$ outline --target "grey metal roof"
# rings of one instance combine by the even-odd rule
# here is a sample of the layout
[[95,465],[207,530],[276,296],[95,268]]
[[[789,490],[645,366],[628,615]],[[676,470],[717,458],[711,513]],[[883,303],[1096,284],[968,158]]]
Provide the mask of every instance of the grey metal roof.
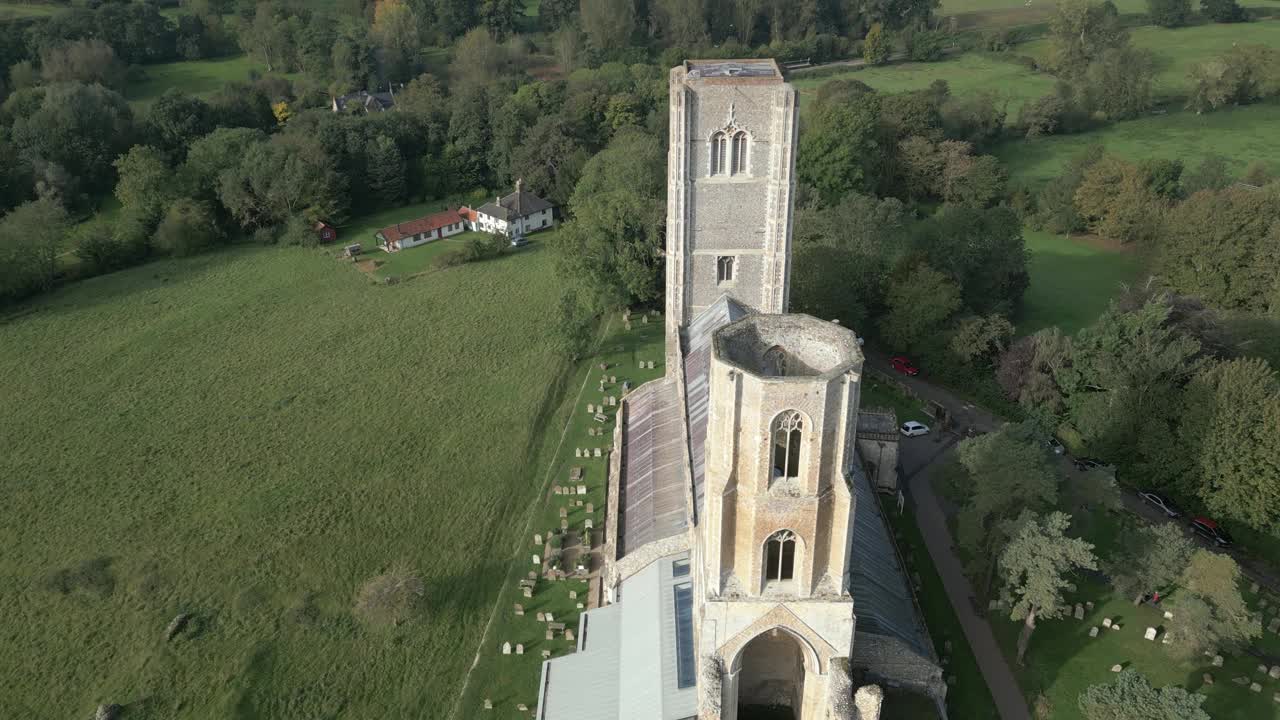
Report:
[[678,393],[674,382],[668,378],[646,383],[628,396],[622,436],[621,477],[619,484],[618,558],[648,543],[685,532],[688,526],[682,431]]
[[[621,584],[618,603],[582,614],[577,653],[544,662],[539,708],[536,717],[540,720],[677,720],[696,715],[697,693],[696,686],[679,687],[678,660],[682,648],[678,632],[677,598],[691,578],[673,573],[674,562],[689,559],[687,551],[658,560]],[[688,637],[689,645],[683,649],[692,657],[692,637]]]
[[749,311],[727,295],[723,295],[695,317],[683,331],[684,368],[689,431],[689,440],[694,492],[694,524],[698,522],[698,515],[702,512],[704,492],[705,460],[709,396],[709,369],[711,356],[712,334],[718,329],[747,315]]
[[881,513],[877,497],[858,460],[854,462],[851,480],[854,497],[853,542],[849,563],[851,593],[854,597],[857,632],[867,631],[897,638],[916,652],[927,657],[931,656],[927,630],[920,618],[895,548],[891,541],[887,524]]

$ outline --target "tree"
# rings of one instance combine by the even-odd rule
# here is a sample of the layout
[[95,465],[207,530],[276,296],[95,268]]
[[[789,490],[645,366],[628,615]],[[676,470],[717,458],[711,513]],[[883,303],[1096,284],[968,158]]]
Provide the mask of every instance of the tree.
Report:
[[539,21],[549,30],[558,30],[568,24],[577,12],[579,4],[578,0],[543,0],[539,5]]
[[524,15],[524,0],[482,0],[479,12],[483,23],[497,39],[502,40],[516,32],[518,25],[518,19]]
[[1118,593],[1132,598],[1135,605],[1139,604],[1145,596],[1154,592],[1164,591],[1177,582],[1195,550],[1195,546],[1176,523],[1162,523],[1154,525],[1146,525],[1126,537],[1121,554],[1105,569]]
[[576,141],[565,133],[558,118],[547,116],[538,121],[528,133],[525,141],[518,145],[511,160],[511,173],[518,178],[523,178],[527,187],[561,207],[568,207],[575,187],[586,163],[590,158],[586,150]]
[[449,74],[454,87],[469,87],[472,93],[489,85],[506,74],[508,58],[506,50],[498,44],[486,28],[478,27],[469,31],[454,46],[453,59],[449,67]]
[[886,301],[888,311],[879,324],[880,333],[889,345],[895,348],[909,349],[925,338],[937,332],[951,315],[961,307],[960,290],[949,277],[925,265],[920,265],[910,270],[903,272],[890,283]]
[[1003,352],[1005,343],[1013,335],[1014,327],[1004,316],[996,314],[985,316],[971,316],[961,319],[954,328],[949,343],[950,349],[966,364],[971,364],[977,360],[991,357],[996,354]]
[[367,162],[370,194],[387,207],[396,207],[403,203],[405,195],[405,184],[406,166],[405,161],[394,141],[385,135],[378,135],[369,142],[367,153]]
[[1195,169],[1184,173],[1180,179],[1183,195],[1190,196],[1202,190],[1222,190],[1231,184],[1230,170],[1226,158],[1217,154],[1210,154],[1203,159]]
[[188,198],[182,198],[171,204],[156,230],[154,241],[156,248],[175,256],[187,256],[196,254],[212,247],[220,238],[220,232],[211,212],[205,204]]
[[1090,230],[1100,235],[1123,242],[1151,240],[1159,228],[1164,207],[1148,184],[1148,176],[1137,166],[1114,157],[1108,156],[1095,163],[1083,174],[1081,183],[1075,192],[1075,204],[1081,216],[1088,222]]
[[816,190],[824,203],[832,204],[851,192],[873,193],[878,189],[885,147],[881,132],[878,97],[873,94],[860,96],[857,102],[849,102],[848,96],[835,95],[817,102],[807,119],[808,125],[799,142],[797,172],[800,181]]
[[1192,7],[1191,0],[1147,0],[1148,14],[1154,24],[1164,27],[1179,27],[1187,24],[1192,14]]
[[1195,84],[1186,106],[1200,113],[1228,105],[1248,104],[1280,93],[1280,49],[1259,45],[1232,46],[1222,57],[1193,66],[1190,74]]
[[665,203],[665,155],[657,139],[638,130],[625,130],[616,135],[606,148],[588,161],[572,197],[573,217],[562,229],[556,246],[559,274],[581,290],[580,301],[594,314],[602,310],[629,304],[649,302],[659,297],[662,265],[662,233]]
[[75,41],[45,50],[41,55],[41,75],[46,83],[79,82],[88,84],[97,83],[116,90],[121,89],[125,82],[127,69],[117,58],[111,46],[97,39]]
[[1083,181],[1086,172],[1105,155],[1104,150],[1100,145],[1095,144],[1088,147],[1081,153],[1069,159],[1062,175],[1049,181],[1036,197],[1037,212],[1032,219],[1033,226],[1056,233],[1066,233],[1084,230],[1086,226],[1085,220],[1077,209],[1075,202],[1075,194]]
[[580,9],[580,20],[581,26],[592,46],[599,50],[628,46],[637,23],[635,0],[581,0]]
[[1217,23],[1232,23],[1244,21],[1247,17],[1242,7],[1234,0],[1200,0],[1201,13]]
[[56,276],[58,254],[70,224],[65,210],[56,202],[50,199],[40,199],[22,204],[0,219],[0,299],[17,300],[39,291],[51,289]]
[[876,22],[869,29],[863,41],[863,57],[868,64],[875,65],[880,65],[889,61],[892,52],[890,42],[882,24]]
[[209,133],[214,127],[212,108],[200,98],[188,95],[175,88],[169,88],[150,107],[146,121],[146,130],[155,145],[175,161],[181,161],[192,141]]
[[1078,704],[1086,720],[1210,720],[1210,716],[1200,707],[1206,699],[1203,695],[1187,692],[1184,688],[1173,686],[1157,689],[1153,688],[1144,676],[1132,669],[1126,669],[1115,678],[1115,682],[1090,686],[1079,697]]
[[1170,601],[1173,606],[1174,617],[1167,631],[1172,639],[1171,645],[1178,651],[1188,656],[1196,655],[1206,649],[1232,649],[1241,647],[1251,639],[1262,635],[1261,621],[1252,616],[1239,590],[1240,570],[1236,562],[1230,556],[1198,548],[1193,554],[1180,580],[1181,591]]
[[983,315],[994,313],[1009,315],[1016,310],[1029,283],[1028,258],[1020,220],[1007,206],[985,209],[955,205],[945,205],[928,220],[916,224],[912,230],[912,249],[925,257],[929,266],[945,269],[945,273],[960,287],[964,306],[973,313]]
[[1280,185],[1273,185],[1259,190],[1234,187],[1215,192],[1207,191],[1198,192],[1179,204],[1170,213],[1156,255],[1155,269],[1176,292],[1200,298],[1212,307],[1263,313],[1278,309],[1267,299],[1274,289],[1274,280],[1280,272],[1280,257],[1268,235],[1275,223],[1280,222]]
[[249,229],[278,225],[297,215],[302,215],[312,222],[321,221],[338,222],[344,217],[346,209],[343,178],[337,174],[332,159],[315,138],[286,134],[274,137],[269,141],[249,145],[238,166],[222,173],[219,180],[219,195],[221,202],[244,228]]
[[178,182],[183,195],[209,201],[217,199],[219,179],[224,172],[235,169],[253,146],[266,140],[266,135],[258,130],[247,128],[218,128],[211,133],[192,142],[188,150],[185,162],[178,170]]
[[708,29],[706,17],[707,7],[707,0],[656,0],[653,7],[654,20],[658,27],[667,46],[688,48],[704,45],[708,39]]
[[1117,120],[1134,118],[1150,109],[1153,103],[1151,89],[1155,74],[1154,56],[1150,51],[1127,46],[1106,48],[1088,65],[1077,91],[1085,100],[1087,107],[1096,113],[1102,113],[1108,118]]
[[387,74],[393,77],[402,78],[409,74],[413,60],[413,55],[418,51],[420,44],[418,36],[418,21],[411,7],[403,0],[378,0],[375,6],[374,21],[370,31],[370,37],[381,47]]
[[66,83],[40,89],[41,100],[30,114],[16,117],[12,127],[13,142],[25,156],[33,160],[57,164],[79,180],[89,192],[109,190],[114,181],[113,160],[130,145],[133,116],[129,106],[120,95],[99,85]]
[[1121,47],[1128,43],[1128,33],[1121,27],[1117,9],[1111,2],[1095,2],[1091,0],[1060,0],[1055,8],[1049,24],[1050,38],[1050,65],[1060,74],[1066,77],[1072,77],[1083,73],[1091,61],[1108,48]]
[[1042,510],[1053,506],[1056,502],[1059,472],[1054,466],[1037,429],[1028,424],[1006,426],[994,433],[962,441],[958,450],[958,457],[969,477],[972,493],[959,514],[958,536],[960,542],[974,560],[973,570],[990,579],[991,559],[995,557],[995,550],[1006,542],[1009,522],[1025,510]]
[[174,189],[174,173],[161,152],[154,147],[137,145],[114,162],[119,177],[115,189],[115,196],[125,208],[136,209],[144,215],[154,215],[172,196]]
[[1060,618],[1069,608],[1062,595],[1069,583],[1066,577],[1077,569],[1097,569],[1097,561],[1093,553],[1093,545],[1081,539],[1068,537],[1065,533],[1070,524],[1070,516],[1056,511],[1041,519],[1027,510],[1013,525],[1009,543],[1000,555],[999,564],[1004,578],[1006,595],[1011,607],[1010,619],[1023,621],[1024,625],[1018,640],[1017,663],[1023,665],[1030,638],[1039,618]]
[[1185,434],[1199,438],[1193,474],[1201,479],[1198,489],[1201,498],[1216,517],[1237,520],[1260,532],[1280,532],[1280,438],[1274,430],[1280,420],[1280,379],[1264,359],[1242,358],[1218,363],[1199,373],[1188,385],[1185,397]]

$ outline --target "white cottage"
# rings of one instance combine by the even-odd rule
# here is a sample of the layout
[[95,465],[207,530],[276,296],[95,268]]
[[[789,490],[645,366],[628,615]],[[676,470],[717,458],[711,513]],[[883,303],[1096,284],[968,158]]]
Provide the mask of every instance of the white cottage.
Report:
[[524,189],[522,180],[517,180],[515,192],[484,205],[474,211],[475,230],[490,233],[500,233],[514,238],[554,227],[554,207],[551,203]]

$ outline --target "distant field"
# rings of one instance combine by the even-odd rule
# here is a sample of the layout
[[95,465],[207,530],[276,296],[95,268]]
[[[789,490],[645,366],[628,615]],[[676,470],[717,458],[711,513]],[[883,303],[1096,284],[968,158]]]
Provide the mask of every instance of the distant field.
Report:
[[[1158,70],[1154,89],[1158,98],[1184,97],[1190,88],[1189,73],[1194,65],[1218,57],[1233,45],[1260,44],[1280,47],[1280,20],[1264,20],[1250,23],[1234,24],[1210,24],[1184,28],[1170,29],[1149,26],[1131,30],[1131,38],[1134,45],[1150,50],[1155,54]],[[1046,58],[1049,50],[1049,41],[1039,40],[1018,46],[1016,52],[1041,59]]]
[[991,90],[1008,100],[1010,119],[1015,118],[1023,103],[1037,98],[1051,91],[1055,81],[1051,75],[1036,72],[1012,61],[985,54],[969,53],[955,58],[933,63],[907,63],[853,70],[820,78],[806,78],[803,74],[795,76],[792,82],[802,93],[813,94],[823,83],[838,79],[857,79],[883,92],[900,92],[927,88],[935,79],[947,80],[953,95],[961,96],[978,90]]
[[1104,249],[1081,240],[1028,229],[1024,231],[1027,247],[1031,254],[1029,269],[1031,281],[1015,324],[1019,335],[1030,334],[1044,328],[1057,325],[1068,335],[1093,322],[1107,307],[1122,285],[1137,280],[1141,274],[1141,264],[1135,254]]
[[143,74],[141,79],[126,86],[125,96],[130,102],[145,105],[156,99],[166,90],[173,87],[194,95],[208,95],[220,90],[227,82],[248,81],[251,72],[267,73],[264,65],[242,54],[230,57],[136,66],[134,71]]
[[0,2],[0,20],[7,16],[16,17],[30,17],[49,16],[64,10],[62,6],[39,4],[31,4],[15,2]]
[[[568,412],[560,400],[575,371],[552,352],[547,329],[561,291],[550,252],[535,251],[437,273],[428,281],[381,288],[320,251],[291,248],[239,248],[181,261],[164,261],[78,283],[0,318],[0,369],[7,386],[0,407],[0,497],[4,497],[0,563],[0,706],[13,718],[89,717],[98,702],[121,703],[129,720],[376,718],[438,717],[456,695],[522,536],[523,523]],[[421,574],[426,587],[422,611],[397,627],[368,626],[351,613],[357,590],[366,580],[400,563]],[[195,615],[188,633],[166,644],[165,627],[179,611]]]
[[[943,17],[954,16],[960,28],[972,28],[1029,25],[1043,23],[1049,19],[1054,7],[1054,0],[976,0],[943,0],[938,14]],[[1146,0],[1113,0],[1121,14],[1145,14],[1147,10]],[[1280,0],[1240,0],[1239,4],[1246,7],[1280,8]],[[1193,3],[1193,7],[1198,8],[1198,3]]]
[[1133,160],[1152,158],[1181,159],[1187,166],[1194,166],[1210,155],[1217,154],[1226,157],[1238,171],[1255,159],[1277,158],[1276,149],[1280,139],[1280,104],[1261,104],[1225,109],[1199,115],[1184,111],[1117,123],[1089,133],[1010,141],[999,146],[994,150],[1009,170],[1012,185],[1033,188],[1058,175],[1067,160],[1083,151],[1089,144],[1100,143],[1110,152]]

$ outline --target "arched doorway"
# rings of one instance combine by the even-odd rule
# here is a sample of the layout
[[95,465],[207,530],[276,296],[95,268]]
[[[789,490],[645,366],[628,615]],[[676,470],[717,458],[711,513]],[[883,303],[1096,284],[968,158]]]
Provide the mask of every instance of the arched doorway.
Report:
[[803,703],[805,670],[803,652],[798,640],[788,632],[775,628],[754,638],[743,648],[740,658],[741,664],[737,682],[738,692],[738,720],[800,720]]

